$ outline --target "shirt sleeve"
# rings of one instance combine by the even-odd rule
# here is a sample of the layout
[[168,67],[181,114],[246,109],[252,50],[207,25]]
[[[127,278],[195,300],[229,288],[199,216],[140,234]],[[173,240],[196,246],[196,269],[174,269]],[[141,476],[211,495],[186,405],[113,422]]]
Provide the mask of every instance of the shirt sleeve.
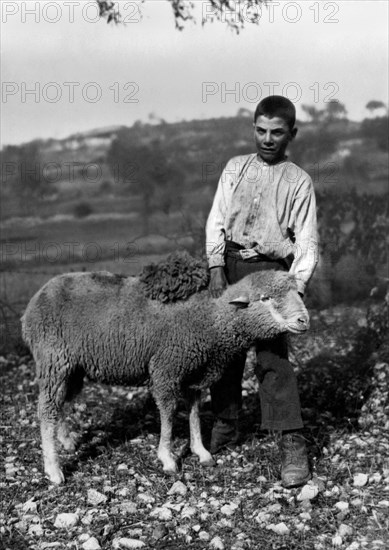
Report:
[[297,282],[298,291],[304,294],[307,285],[315,269],[318,262],[318,238],[317,227],[316,200],[312,180],[308,177],[305,187],[294,199],[293,210],[293,221],[291,229],[293,230],[295,236],[294,251],[294,260],[290,269],[290,273],[294,274]]
[[227,208],[226,189],[231,185],[230,176],[228,168],[228,162],[220,177],[210,212],[206,224],[206,252],[209,268],[221,266],[225,265],[224,257],[225,243],[225,221]]

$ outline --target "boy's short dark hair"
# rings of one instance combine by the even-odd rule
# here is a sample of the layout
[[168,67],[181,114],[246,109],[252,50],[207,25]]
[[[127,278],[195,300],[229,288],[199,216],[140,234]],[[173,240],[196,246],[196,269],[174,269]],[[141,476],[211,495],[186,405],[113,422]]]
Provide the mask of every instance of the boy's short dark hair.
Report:
[[269,118],[278,117],[283,119],[288,125],[291,130],[294,128],[296,117],[296,110],[294,104],[288,99],[282,96],[274,95],[265,98],[257,105],[254,116],[254,124],[259,116],[265,116]]

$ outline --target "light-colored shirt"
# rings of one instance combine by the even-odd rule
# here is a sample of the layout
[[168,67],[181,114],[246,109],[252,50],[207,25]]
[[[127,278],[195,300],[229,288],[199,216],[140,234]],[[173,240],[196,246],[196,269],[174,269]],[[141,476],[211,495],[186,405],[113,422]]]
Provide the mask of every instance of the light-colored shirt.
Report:
[[246,249],[242,254],[242,258],[249,258],[261,253],[272,259],[283,259],[293,254],[293,261],[289,271],[295,275],[299,292],[303,293],[318,261],[318,243],[315,194],[312,181],[309,175],[297,165],[285,159],[274,165],[267,164],[256,154],[233,157],[227,164],[220,178],[206,226],[206,248],[209,267],[224,266],[225,241],[230,240],[240,244]]

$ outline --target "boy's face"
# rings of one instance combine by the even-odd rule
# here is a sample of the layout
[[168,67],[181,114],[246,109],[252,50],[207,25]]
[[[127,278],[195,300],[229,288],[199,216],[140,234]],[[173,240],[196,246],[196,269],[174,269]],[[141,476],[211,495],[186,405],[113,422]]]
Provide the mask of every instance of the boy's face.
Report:
[[297,132],[297,128],[290,129],[286,121],[279,117],[269,118],[263,115],[259,115],[254,125],[254,133],[255,141],[259,156],[268,164],[274,164],[280,161],[284,158],[287,147],[289,143],[295,136]]

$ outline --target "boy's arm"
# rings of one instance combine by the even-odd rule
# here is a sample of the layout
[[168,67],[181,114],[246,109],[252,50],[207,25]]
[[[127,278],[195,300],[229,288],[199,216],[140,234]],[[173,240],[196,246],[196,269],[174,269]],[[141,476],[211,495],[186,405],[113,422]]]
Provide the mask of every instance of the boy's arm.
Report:
[[303,190],[295,198],[293,206],[293,214],[294,223],[292,228],[295,236],[294,251],[294,260],[289,271],[296,276],[298,290],[302,295],[314,271],[318,261],[318,239],[316,209],[316,201],[312,182],[309,177]]
[[206,224],[206,251],[209,268],[224,266],[225,234],[225,220],[227,204],[226,197],[226,185],[228,185],[228,174],[225,167],[219,181],[211,209]]

